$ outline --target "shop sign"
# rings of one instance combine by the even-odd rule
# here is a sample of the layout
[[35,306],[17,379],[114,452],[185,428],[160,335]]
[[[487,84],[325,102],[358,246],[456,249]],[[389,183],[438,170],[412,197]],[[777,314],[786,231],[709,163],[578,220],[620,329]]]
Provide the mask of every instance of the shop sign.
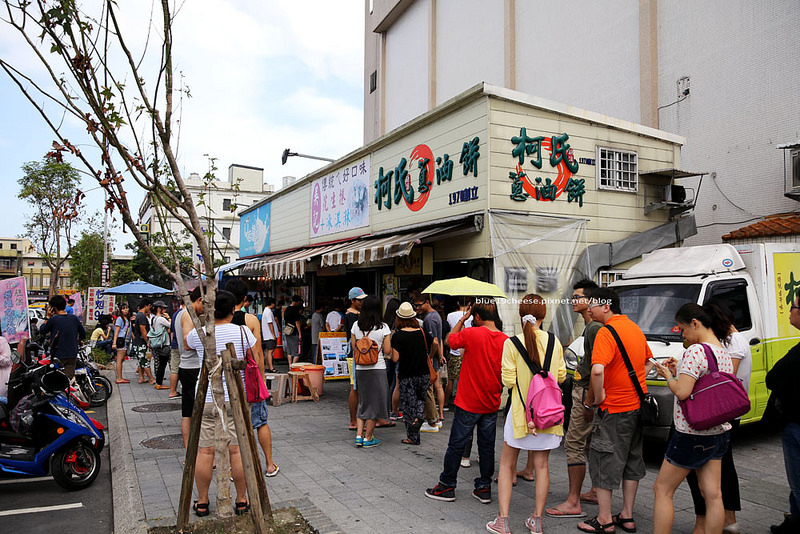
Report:
[[0,324],[2,328],[2,336],[11,344],[17,343],[22,339],[29,338],[29,322],[26,283],[23,276],[0,280]]
[[271,204],[267,203],[254,210],[242,215],[240,222],[240,242],[239,257],[247,257],[262,254],[269,252]]
[[105,287],[89,287],[87,293],[87,310],[86,325],[95,325],[102,315],[111,314],[114,309],[115,303],[115,296],[112,294],[105,294]]
[[[413,149],[408,159],[402,157],[394,169],[379,168],[378,177],[374,182],[374,203],[380,211],[383,207],[390,209],[402,200],[411,211],[420,211],[427,202],[434,186],[434,177],[436,185],[452,181],[454,162],[447,153],[435,158],[430,147],[421,143]],[[459,159],[463,176],[470,175],[478,177],[479,137],[475,136],[470,142],[464,142]],[[416,182],[412,174],[416,172]],[[474,197],[477,198],[477,190]]]
[[364,158],[314,181],[311,190],[311,235],[314,237],[337,233],[368,226],[369,222],[369,208],[368,204],[369,190],[370,162],[369,158]]
[[[569,138],[567,133],[557,136],[546,137],[542,136],[533,137],[527,136],[526,127],[521,127],[519,136],[513,136],[510,140],[514,147],[511,151],[511,155],[519,160],[515,171],[509,171],[509,177],[512,181],[510,199],[517,201],[526,201],[529,197],[539,201],[554,201],[566,190],[568,202],[577,202],[582,208],[585,191],[585,180],[573,177],[578,172],[579,164],[574,157],[573,151],[567,142]],[[531,179],[523,168],[526,156],[532,156],[529,163],[538,170],[543,166],[543,150],[549,152],[549,165],[559,171],[556,179],[538,177]]]
[[478,199],[478,187],[476,186],[464,188],[463,190],[454,192],[450,194],[449,205],[451,205],[462,202],[466,202]]

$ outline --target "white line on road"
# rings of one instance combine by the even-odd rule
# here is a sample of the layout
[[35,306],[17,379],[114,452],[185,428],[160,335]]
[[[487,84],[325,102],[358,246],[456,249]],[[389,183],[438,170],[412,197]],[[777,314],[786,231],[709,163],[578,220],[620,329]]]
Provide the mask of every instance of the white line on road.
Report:
[[52,477],[48,476],[44,477],[40,477],[22,478],[14,479],[0,480],[0,485],[22,483],[43,481],[52,480]]
[[29,508],[13,510],[0,511],[0,517],[5,516],[25,514],[33,513],[46,512],[78,508],[82,508],[83,507],[82,503],[72,503],[70,504],[58,505],[52,506]]

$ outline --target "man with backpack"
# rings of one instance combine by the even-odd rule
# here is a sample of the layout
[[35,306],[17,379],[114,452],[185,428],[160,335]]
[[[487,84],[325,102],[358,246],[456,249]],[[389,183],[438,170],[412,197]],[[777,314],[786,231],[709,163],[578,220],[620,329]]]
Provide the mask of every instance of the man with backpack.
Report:
[[[503,345],[508,338],[496,325],[498,318],[496,305],[492,299],[483,299],[467,310],[463,317],[456,323],[449,335],[449,346],[454,349],[464,348],[463,358],[447,450],[444,459],[444,468],[436,486],[425,490],[426,497],[449,502],[454,501],[457,476],[464,449],[474,430],[477,429],[480,477],[475,478],[473,496],[481,502],[487,504],[491,502],[491,485],[494,472],[495,442],[497,415],[500,404],[502,389],[500,371]],[[464,323],[472,315],[474,327],[462,330]]]
[[153,308],[154,312],[150,320],[150,329],[147,335],[148,341],[154,358],[155,374],[155,382],[154,387],[158,390],[169,389],[169,386],[163,385],[163,381],[167,364],[169,362],[171,349],[170,344],[170,320],[167,310],[167,306],[163,301],[159,300],[153,303]]
[[[596,410],[589,457],[589,471],[598,498],[598,517],[577,524],[579,530],[592,533],[613,532],[615,525],[628,532],[634,532],[633,508],[639,483],[646,473],[642,452],[642,430],[640,424],[640,399],[628,370],[621,348],[610,328],[616,332],[628,358],[640,388],[647,393],[645,363],[652,355],[645,336],[637,325],[621,312],[619,295],[611,288],[598,288],[592,292],[589,308],[590,318],[603,324],[596,336],[593,349],[590,386],[593,397],[590,407]],[[622,483],[623,503],[621,512],[612,517],[611,510],[612,491],[618,488]]]

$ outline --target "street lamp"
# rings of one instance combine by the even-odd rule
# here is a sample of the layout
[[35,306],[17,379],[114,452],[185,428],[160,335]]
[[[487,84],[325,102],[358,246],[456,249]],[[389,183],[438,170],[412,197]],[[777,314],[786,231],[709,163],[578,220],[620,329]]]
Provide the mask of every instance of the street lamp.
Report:
[[294,152],[291,152],[289,148],[288,148],[283,151],[281,160],[283,165],[287,164],[286,163],[288,158],[294,156],[306,158],[311,159],[320,160],[328,162],[334,162],[335,160],[328,158],[321,157],[310,155],[302,154]]

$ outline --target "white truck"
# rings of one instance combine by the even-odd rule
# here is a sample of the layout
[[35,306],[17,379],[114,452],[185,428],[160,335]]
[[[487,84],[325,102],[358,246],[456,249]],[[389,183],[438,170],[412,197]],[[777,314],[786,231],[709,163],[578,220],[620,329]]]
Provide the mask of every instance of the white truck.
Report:
[[[662,361],[670,357],[680,358],[683,352],[683,341],[674,319],[677,308],[688,302],[703,304],[712,298],[724,301],[735,315],[735,327],[751,342],[752,368],[749,386],[751,409],[741,420],[745,424],[762,419],[769,393],[765,385],[765,373],[800,340],[800,333],[789,324],[790,307],[800,291],[800,243],[759,243],[734,246],[727,244],[661,249],[644,256],[641,262],[630,268],[620,279],[610,285],[620,294],[622,313],[638,324],[646,336],[655,358]],[[672,424],[673,396],[654,369],[647,377],[648,390],[657,397],[660,409],[659,425],[645,428],[645,436],[666,440]],[[564,351],[568,368],[574,369],[583,351],[583,340],[581,336]]]

